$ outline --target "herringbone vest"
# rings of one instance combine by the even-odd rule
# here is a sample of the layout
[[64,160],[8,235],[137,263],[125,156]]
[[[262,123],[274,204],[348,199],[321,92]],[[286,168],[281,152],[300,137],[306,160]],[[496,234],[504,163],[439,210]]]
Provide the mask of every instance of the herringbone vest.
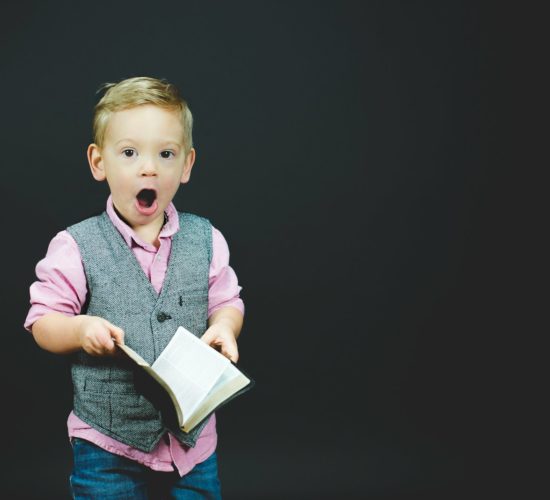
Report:
[[[102,317],[125,331],[125,343],[141,355],[151,365],[165,347],[180,324],[200,338],[207,327],[208,295],[208,282],[212,248],[210,221],[191,214],[179,213],[180,230],[173,236],[170,259],[161,293],[157,293],[140,266],[135,256],[105,212],[101,215],[91,218],[67,228],[79,247],[87,280],[88,290],[87,308],[82,313]],[[74,411],[77,416],[97,430],[117,440],[146,452],[150,452],[166,432],[170,431],[184,444],[193,446],[206,421],[189,433],[179,430],[171,404],[166,394],[144,371],[122,356],[91,356],[80,350],[74,357],[72,365],[72,376],[74,391]]]

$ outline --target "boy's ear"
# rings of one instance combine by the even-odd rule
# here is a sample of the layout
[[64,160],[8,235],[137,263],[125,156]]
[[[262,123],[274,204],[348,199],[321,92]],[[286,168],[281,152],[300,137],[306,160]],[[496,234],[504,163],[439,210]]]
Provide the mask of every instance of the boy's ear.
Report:
[[191,148],[186,157],[185,162],[184,168],[181,179],[181,184],[185,184],[189,181],[191,173],[192,168],[194,164],[196,156],[196,152],[194,148]]
[[106,177],[103,165],[103,160],[99,146],[95,144],[89,144],[87,151],[87,156],[90,168],[94,179],[98,181],[102,181],[106,179]]

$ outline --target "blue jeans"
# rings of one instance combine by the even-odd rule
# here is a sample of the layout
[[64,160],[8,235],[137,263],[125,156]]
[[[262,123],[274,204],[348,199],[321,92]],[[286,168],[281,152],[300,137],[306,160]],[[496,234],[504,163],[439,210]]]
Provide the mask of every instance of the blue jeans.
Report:
[[184,500],[221,499],[220,485],[218,475],[216,453],[197,465],[188,473],[181,478],[177,472],[162,472],[154,471],[132,460],[111,453],[83,439],[75,438],[71,441],[73,445],[73,469],[70,479],[71,490],[74,499],[111,500],[150,500],[179,499]]

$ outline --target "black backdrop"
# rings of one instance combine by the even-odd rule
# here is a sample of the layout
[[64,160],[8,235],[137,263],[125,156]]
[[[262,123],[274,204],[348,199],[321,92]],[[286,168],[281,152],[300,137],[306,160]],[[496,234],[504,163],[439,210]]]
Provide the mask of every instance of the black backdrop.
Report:
[[485,328],[484,312],[490,305],[491,275],[483,271],[491,237],[487,223],[494,188],[481,158],[480,120],[481,100],[479,14],[475,3],[455,2],[135,2],[4,3],[1,19],[3,201],[5,274],[2,301],[6,344],[2,369],[8,405],[2,485],[6,498],[67,498],[71,455],[64,425],[71,403],[66,360],[40,350],[22,327],[28,307],[28,287],[34,278],[34,266],[57,231],[103,208],[108,190],[91,178],[85,157],[96,90],[101,83],[139,75],[163,77],[178,85],[194,113],[197,160],[190,183],[177,193],[176,207],[208,217],[226,236],[247,309],[240,345],[242,366],[257,379],[256,389],[219,412],[219,461],[225,499],[383,498],[462,498],[472,476],[473,431],[478,417],[469,394],[477,363],[466,340]]

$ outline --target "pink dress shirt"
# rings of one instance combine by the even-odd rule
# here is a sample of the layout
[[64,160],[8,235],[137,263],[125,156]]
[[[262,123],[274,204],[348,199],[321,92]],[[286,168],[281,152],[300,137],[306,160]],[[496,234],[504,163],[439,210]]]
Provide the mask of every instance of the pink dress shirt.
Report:
[[[31,307],[25,321],[25,328],[30,331],[33,323],[47,313],[57,312],[70,316],[79,314],[86,299],[87,289],[85,273],[77,244],[67,231],[62,231],[55,236],[50,243],[46,256],[36,266],[37,281],[30,286]],[[89,441],[112,453],[129,458],[157,471],[173,471],[175,467],[182,476],[213,453],[217,445],[216,419],[214,414],[201,433],[195,446],[190,448],[180,443],[175,437],[168,433],[149,454],[117,441],[95,430],[71,412],[67,421],[69,437],[78,437]],[[174,205],[170,204],[166,211],[167,220],[159,235],[160,245],[158,249],[153,245],[142,241],[128,225],[119,218],[109,197],[106,210],[109,217],[135,255],[144,272],[157,292],[161,291],[168,265],[173,235],[179,230],[179,219]],[[234,271],[229,265],[229,251],[225,239],[217,229],[212,228],[212,259],[209,272],[208,316],[222,307],[232,306],[244,313],[244,306],[239,294],[241,289]]]

